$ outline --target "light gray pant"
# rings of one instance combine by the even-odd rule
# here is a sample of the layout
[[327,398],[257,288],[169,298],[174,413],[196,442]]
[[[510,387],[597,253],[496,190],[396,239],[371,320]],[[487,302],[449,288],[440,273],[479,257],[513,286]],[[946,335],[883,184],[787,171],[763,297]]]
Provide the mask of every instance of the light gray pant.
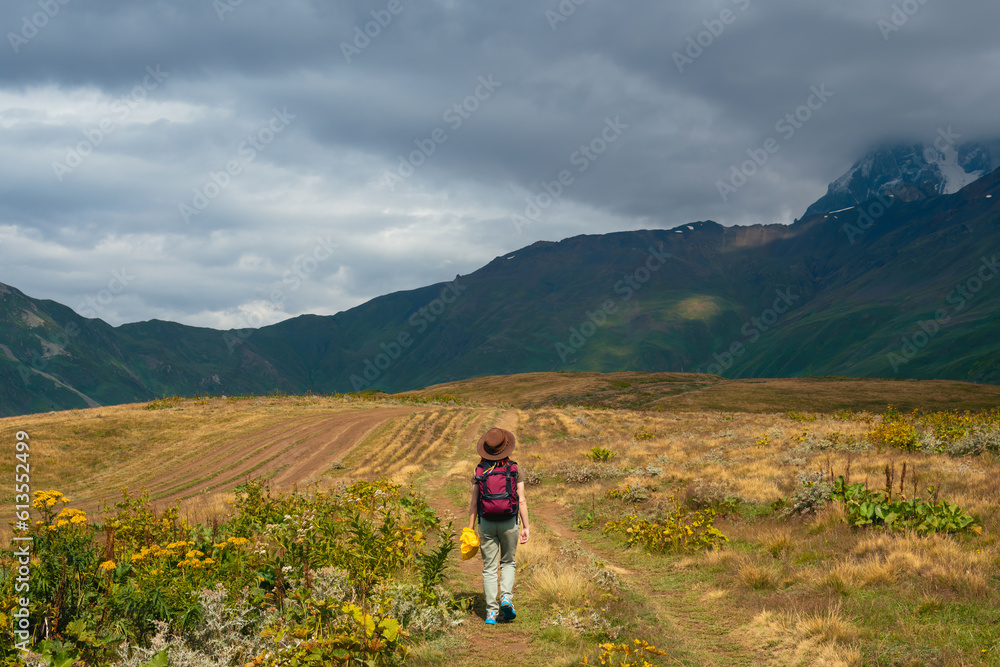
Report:
[[499,613],[499,606],[497,584],[498,560],[500,572],[500,595],[512,596],[515,574],[515,557],[520,531],[516,516],[504,521],[496,522],[481,518],[479,523],[480,549],[483,559],[483,584],[487,612]]

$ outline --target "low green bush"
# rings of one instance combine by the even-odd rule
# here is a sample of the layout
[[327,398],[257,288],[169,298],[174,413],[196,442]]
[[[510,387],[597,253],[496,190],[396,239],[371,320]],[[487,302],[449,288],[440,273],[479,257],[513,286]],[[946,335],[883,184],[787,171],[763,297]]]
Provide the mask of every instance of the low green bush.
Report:
[[944,500],[937,500],[937,490],[930,486],[926,492],[931,496],[927,500],[917,497],[910,499],[893,499],[890,492],[869,490],[864,483],[847,485],[842,475],[834,481],[832,497],[844,503],[847,522],[853,526],[881,526],[896,530],[913,530],[919,534],[973,532],[979,533],[981,529],[967,512],[957,505]]

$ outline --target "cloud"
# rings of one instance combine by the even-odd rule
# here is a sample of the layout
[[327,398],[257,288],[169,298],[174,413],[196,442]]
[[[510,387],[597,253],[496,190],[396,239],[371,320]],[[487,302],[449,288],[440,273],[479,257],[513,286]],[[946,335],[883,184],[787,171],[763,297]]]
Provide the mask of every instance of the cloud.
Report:
[[[156,317],[207,326],[241,326],[251,312],[267,323],[308,312],[334,313],[384,293],[452,279],[535,240],[715,220],[723,224],[791,222],[872,144],[889,139],[930,141],[939,127],[950,126],[965,139],[998,137],[1000,51],[993,34],[1000,7],[988,2],[795,1],[719,0],[669,5],[661,2],[515,1],[495,6],[457,0],[342,3],[314,0],[284,2],[186,1],[138,4],[74,0],[15,1],[0,7],[0,207],[0,281],[77,308],[126,266],[136,277],[99,315],[113,324]],[[715,184],[776,132],[776,123],[807,102],[812,86],[825,86],[834,93],[739,192],[723,201]],[[573,179],[526,227],[512,223],[565,170]],[[325,238],[334,249],[296,282],[295,272]],[[613,142],[600,141],[602,129],[615,120],[627,126]],[[268,130],[277,113],[292,116],[280,131]],[[207,204],[185,218],[182,205],[194,206],[199,192]]]

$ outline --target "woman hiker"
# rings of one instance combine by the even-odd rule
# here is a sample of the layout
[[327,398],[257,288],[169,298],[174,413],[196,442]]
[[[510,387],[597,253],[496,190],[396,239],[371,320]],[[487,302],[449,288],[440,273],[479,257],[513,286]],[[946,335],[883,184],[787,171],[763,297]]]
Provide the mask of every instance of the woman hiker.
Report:
[[[529,540],[529,522],[524,487],[516,462],[509,460],[515,446],[515,437],[509,430],[492,428],[478,441],[477,450],[481,459],[472,482],[472,490],[469,514],[469,529],[474,528],[478,516],[479,522],[480,549],[483,559],[483,585],[486,602],[485,624],[496,625],[498,612],[502,612],[505,620],[512,621],[516,615],[512,599],[515,570],[515,555],[518,543],[523,544]],[[498,560],[500,569],[499,584],[499,605],[497,580]]]

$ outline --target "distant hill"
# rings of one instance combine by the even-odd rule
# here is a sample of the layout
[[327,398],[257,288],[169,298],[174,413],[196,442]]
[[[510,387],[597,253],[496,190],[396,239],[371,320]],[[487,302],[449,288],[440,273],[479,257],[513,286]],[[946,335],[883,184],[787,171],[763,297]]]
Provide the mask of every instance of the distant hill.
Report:
[[729,379],[701,374],[620,372],[610,373],[575,372],[554,372],[481,377],[436,385],[391,396],[408,397],[445,402],[450,399],[488,405],[509,405],[522,409],[575,407],[643,411],[695,411],[833,413],[843,410],[881,412],[890,405],[901,411],[988,410],[1000,406],[1000,386],[945,380],[889,380],[837,377]]
[[80,316],[55,302],[31,299],[12,287],[0,286],[0,415],[153,399],[163,395],[336,392],[373,388],[394,392],[472,377],[543,371],[599,371],[700,372],[730,377],[869,376],[1000,382],[1000,288],[994,256],[1000,257],[1000,172],[994,172],[954,194],[926,196],[909,201],[885,195],[842,211],[811,214],[793,224],[726,228],[708,220],[670,229],[578,236],[558,242],[540,242],[506,254],[454,281],[386,295],[334,316],[302,316],[256,330],[225,332],[153,320],[116,327]]

